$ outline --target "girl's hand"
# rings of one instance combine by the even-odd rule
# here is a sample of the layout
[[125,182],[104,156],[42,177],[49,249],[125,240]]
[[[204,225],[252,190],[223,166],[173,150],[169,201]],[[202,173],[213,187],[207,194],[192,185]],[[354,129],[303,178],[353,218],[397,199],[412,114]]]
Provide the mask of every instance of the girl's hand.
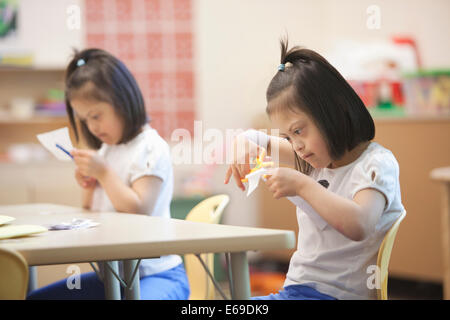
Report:
[[74,149],[71,153],[74,158],[75,163],[79,172],[82,176],[86,176],[94,178],[98,180],[101,180],[105,174],[107,170],[107,166],[102,157],[98,155],[95,151],[89,150],[80,150]]
[[299,191],[305,179],[304,175],[298,171],[290,168],[286,168],[270,168],[265,175],[267,178],[265,182],[269,189],[273,194],[274,198],[277,199],[284,197],[292,196],[296,196],[300,194]]
[[80,172],[78,168],[76,169],[75,170],[75,178],[78,183],[82,188],[87,189],[92,189],[96,186],[97,180],[94,178],[86,176],[83,176]]
[[226,174],[224,183],[227,185],[232,175],[238,187],[244,191],[245,187],[241,180],[250,172],[250,158],[256,158],[263,149],[263,148],[239,134],[233,141],[232,148],[229,152],[231,152],[233,156],[232,159],[232,163],[229,167]]

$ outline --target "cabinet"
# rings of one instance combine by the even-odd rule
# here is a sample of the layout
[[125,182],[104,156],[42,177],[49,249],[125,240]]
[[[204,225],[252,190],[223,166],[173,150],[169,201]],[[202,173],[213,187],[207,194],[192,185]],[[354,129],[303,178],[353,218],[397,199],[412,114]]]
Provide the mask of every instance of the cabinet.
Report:
[[[55,160],[50,157],[48,161],[34,161],[23,163],[15,163],[9,160],[8,149],[15,144],[25,144],[32,143],[39,144],[36,134],[60,128],[68,125],[67,117],[43,117],[35,116],[25,119],[19,119],[9,116],[8,110],[11,99],[15,97],[30,97],[36,101],[42,98],[50,88],[63,89],[63,83],[64,69],[0,69],[0,108],[4,111],[0,116],[0,160],[0,188],[0,205],[38,202],[48,202],[76,206],[80,206],[81,191],[74,179],[74,166],[72,162],[63,162]],[[37,266],[38,281],[37,285],[40,287],[71,275],[69,265]],[[92,271],[89,264],[81,263],[76,265],[84,272]]]
[[403,203],[407,211],[407,215],[399,229],[392,253],[390,268],[391,275],[395,275],[432,281],[442,281],[443,271],[441,242],[441,203],[439,186],[430,179],[429,175],[432,169],[450,165],[450,118],[436,119],[385,120],[376,121],[376,141],[392,151],[398,160],[400,167],[400,180]]
[[[443,271],[441,249],[441,221],[440,217],[441,207],[439,186],[428,177],[432,168],[448,166],[450,162],[450,118],[402,118],[400,119],[375,119],[376,131],[375,141],[392,151],[398,161],[400,168],[400,181],[402,198],[407,214],[399,229],[392,253],[390,264],[390,275],[407,278],[430,281],[442,281]],[[275,200],[263,183],[256,191],[259,198],[260,226],[272,228],[289,229],[298,232],[295,211],[295,207],[286,199]],[[264,253],[265,257],[287,263],[294,249],[274,252]],[[256,128],[265,128],[260,126]]]
[[0,69],[0,153],[4,153],[13,143],[23,143],[38,142],[35,136],[36,134],[67,125],[67,117],[43,117],[31,115],[30,117],[22,118],[14,118],[10,109],[12,100],[16,98],[27,98],[32,99],[35,103],[44,98],[50,88],[63,90],[64,86],[64,69],[25,69],[13,68],[11,69]]

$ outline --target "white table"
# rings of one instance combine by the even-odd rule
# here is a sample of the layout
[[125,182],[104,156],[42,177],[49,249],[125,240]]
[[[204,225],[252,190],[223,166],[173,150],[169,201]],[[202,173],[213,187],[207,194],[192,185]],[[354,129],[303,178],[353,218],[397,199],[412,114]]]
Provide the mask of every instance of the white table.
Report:
[[[250,295],[249,273],[246,251],[261,250],[274,250],[295,247],[295,236],[293,231],[198,223],[188,221],[121,213],[95,213],[74,207],[49,204],[28,204],[26,205],[0,206],[0,214],[12,216],[17,219],[10,224],[32,224],[45,225],[69,221],[74,218],[87,218],[100,223],[99,226],[87,229],[52,231],[21,238],[0,240],[0,246],[15,250],[22,254],[30,266],[103,261],[108,262],[112,269],[105,268],[105,298],[110,299],[120,299],[120,287],[119,280],[113,276],[111,269],[117,272],[117,261],[124,261],[124,279],[131,279],[137,259],[152,258],[171,254],[230,253],[231,260],[232,282],[234,289],[234,299],[248,299]],[[126,299],[139,299],[139,276],[137,271],[132,290],[125,291]]]

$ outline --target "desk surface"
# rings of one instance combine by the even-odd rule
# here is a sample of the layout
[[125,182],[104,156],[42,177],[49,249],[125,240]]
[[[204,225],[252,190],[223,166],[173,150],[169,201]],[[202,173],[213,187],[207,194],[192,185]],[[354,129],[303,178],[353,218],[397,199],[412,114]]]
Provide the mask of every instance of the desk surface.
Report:
[[81,262],[133,259],[158,257],[162,255],[176,254],[216,252],[237,252],[253,250],[269,250],[291,248],[295,247],[295,235],[293,231],[198,223],[181,220],[146,216],[135,214],[101,213],[88,212],[80,208],[49,204],[28,204],[26,205],[0,206],[0,214],[12,216],[17,219],[10,224],[34,224],[43,225],[67,222],[74,218],[87,218],[100,223],[97,227],[87,229],[52,231],[20,238],[0,240],[0,245],[20,252],[25,258],[29,265],[42,265]]

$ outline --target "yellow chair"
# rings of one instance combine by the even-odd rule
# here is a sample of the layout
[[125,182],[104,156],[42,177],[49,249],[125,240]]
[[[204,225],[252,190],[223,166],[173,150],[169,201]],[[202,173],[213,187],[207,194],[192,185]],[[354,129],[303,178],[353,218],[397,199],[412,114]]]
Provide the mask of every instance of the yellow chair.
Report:
[[378,300],[387,300],[388,298],[387,290],[388,276],[388,269],[391,253],[396,235],[399,228],[401,222],[406,215],[406,211],[403,211],[400,216],[387,233],[380,247],[378,252],[377,265],[379,269],[380,283],[380,289],[377,289],[377,296]]
[[21,300],[25,299],[28,285],[28,266],[26,261],[21,254],[15,251],[0,247],[0,300]]
[[[199,255],[187,254],[184,257],[184,263],[191,290],[189,298],[191,300],[197,300],[214,299],[215,291],[213,282],[208,274],[205,270],[198,258],[201,258],[210,271],[213,272],[214,264],[214,253],[208,253]],[[206,223],[215,224],[219,223],[224,209],[229,201],[229,195],[215,195],[204,200],[191,209],[185,220]]]

